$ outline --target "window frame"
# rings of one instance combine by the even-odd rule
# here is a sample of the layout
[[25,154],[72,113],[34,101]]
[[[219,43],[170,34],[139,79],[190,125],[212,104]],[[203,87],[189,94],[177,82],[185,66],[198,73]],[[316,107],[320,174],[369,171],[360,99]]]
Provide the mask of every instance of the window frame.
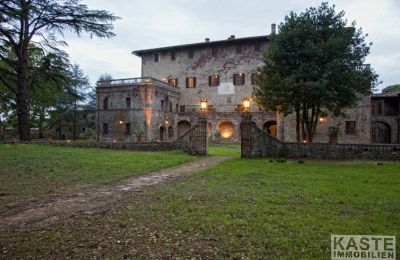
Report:
[[171,51],[170,54],[171,61],[175,61],[176,59],[176,52],[175,51]]
[[131,97],[126,97],[126,106],[127,108],[131,108]]
[[159,57],[160,59],[159,55],[160,57],[159,53],[154,53],[153,56],[154,62],[158,63],[159,61]]
[[[209,87],[216,87],[220,85],[220,75],[210,75],[209,78]],[[213,83],[216,78],[217,80],[217,84],[213,84]]]
[[[168,78],[168,84],[169,84],[175,87],[178,87],[178,78]],[[170,82],[172,81],[176,82],[173,84]]]
[[[245,73],[236,73],[234,74],[233,75],[233,85],[245,85]],[[244,78],[241,80],[243,81],[238,82],[237,76],[238,77]]]
[[347,120],[349,121],[345,121],[345,134],[348,135],[352,135],[356,134],[356,121],[354,120]]
[[[196,88],[197,84],[196,81],[196,77],[187,77],[186,80],[186,88],[192,89],[192,88]],[[191,87],[189,85],[190,79],[193,79],[193,86]]]
[[108,110],[109,108],[109,101],[108,103],[109,98],[107,97],[106,96],[103,100],[103,110]]
[[102,131],[103,135],[107,135],[108,133],[108,123],[103,123]]

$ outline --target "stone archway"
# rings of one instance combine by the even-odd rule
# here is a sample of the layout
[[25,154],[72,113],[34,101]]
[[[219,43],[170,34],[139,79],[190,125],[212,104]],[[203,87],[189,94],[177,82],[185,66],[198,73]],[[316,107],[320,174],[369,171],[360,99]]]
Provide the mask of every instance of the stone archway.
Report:
[[269,121],[268,121],[264,123],[263,128],[264,132],[265,132],[271,135],[271,136],[276,137],[277,135],[277,122],[273,120]]
[[386,124],[388,123],[377,121],[376,121],[372,123],[372,127],[371,132],[372,130],[372,142],[375,143],[385,143],[390,144],[391,142],[391,130],[390,125]]
[[166,141],[166,128],[163,126],[161,126],[160,129],[160,135],[159,137],[160,141]]
[[186,121],[187,120],[183,120],[178,122],[177,127],[178,138],[182,136],[191,129],[191,126],[190,122]]
[[173,126],[169,126],[168,129],[168,140],[173,140],[174,138],[174,130]]
[[228,120],[223,120],[225,121],[220,121],[217,126],[217,130],[220,135],[220,136],[222,139],[226,139],[233,138],[234,134],[234,126],[232,122]]

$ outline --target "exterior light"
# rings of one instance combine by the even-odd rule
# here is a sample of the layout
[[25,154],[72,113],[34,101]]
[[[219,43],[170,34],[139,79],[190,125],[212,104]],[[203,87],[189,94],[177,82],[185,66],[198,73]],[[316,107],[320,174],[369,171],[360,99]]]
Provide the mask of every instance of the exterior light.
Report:
[[113,142],[114,143],[118,142],[114,139]]
[[320,124],[321,123],[325,123],[326,121],[326,117],[320,116],[319,119]]
[[165,124],[168,125],[169,123],[168,119],[167,121],[166,119]]
[[68,143],[72,142],[68,139],[67,142]]
[[201,111],[206,111],[207,109],[208,103],[207,99],[203,99],[200,101],[200,105]]
[[303,143],[307,143],[307,140],[303,140]]
[[121,121],[120,119],[119,124],[121,124],[122,126],[123,122],[122,119]]
[[250,98],[246,97],[245,98],[243,101],[243,106],[245,111],[249,111],[250,110],[251,100]]

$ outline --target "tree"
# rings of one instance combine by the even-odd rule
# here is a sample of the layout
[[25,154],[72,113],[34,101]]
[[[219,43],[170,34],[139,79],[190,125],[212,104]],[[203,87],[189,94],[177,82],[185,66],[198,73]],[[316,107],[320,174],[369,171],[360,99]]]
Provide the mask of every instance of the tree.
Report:
[[370,67],[364,65],[365,58],[369,52],[369,47],[365,42],[365,36],[361,29],[356,29],[354,21],[349,28],[342,12],[336,13],[334,7],[330,7],[327,3],[323,3],[318,8],[310,8],[300,14],[292,12],[285,17],[285,21],[279,25],[279,33],[270,35],[268,47],[264,55],[264,65],[261,71],[258,87],[255,91],[256,102],[262,107],[274,111],[279,111],[286,115],[295,112],[297,141],[302,141],[312,142],[319,116],[331,114],[337,116],[343,113],[344,109],[352,106],[364,94],[368,93],[375,85],[377,81],[377,76]]
[[[5,86],[16,95],[16,103],[17,107],[19,131],[21,140],[30,140],[30,118],[28,93],[32,85],[32,81],[41,73],[40,69],[30,71],[29,62],[29,44],[36,40],[40,46],[50,52],[62,52],[56,47],[66,43],[57,39],[57,35],[61,35],[64,31],[69,30],[75,32],[78,36],[83,32],[89,32],[90,36],[105,37],[111,37],[115,35],[110,31],[113,29],[112,23],[118,18],[108,12],[103,10],[91,10],[79,0],[62,1],[58,0],[2,0],[0,3],[0,60],[4,62],[11,68],[16,78],[16,85],[9,81],[9,71],[0,70],[0,79]],[[16,61],[8,59],[4,54],[10,46],[13,52],[17,58]]]
[[400,84],[393,84],[395,85],[390,85],[386,87],[382,90],[382,93],[399,93],[400,91]]

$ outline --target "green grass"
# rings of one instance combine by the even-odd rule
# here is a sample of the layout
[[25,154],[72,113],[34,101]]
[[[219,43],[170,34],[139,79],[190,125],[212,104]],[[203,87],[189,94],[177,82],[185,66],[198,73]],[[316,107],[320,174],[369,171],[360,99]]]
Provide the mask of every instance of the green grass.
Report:
[[68,255],[73,258],[110,258],[139,257],[156,258],[181,256],[185,258],[237,258],[241,257],[279,259],[330,259],[330,234],[354,234],[389,235],[400,236],[400,163],[385,163],[379,166],[373,163],[307,162],[300,164],[294,161],[283,163],[262,159],[253,160],[243,159],[235,159],[195,174],[185,179],[162,186],[152,192],[135,196],[123,201],[105,215],[85,216],[78,220],[65,221],[44,230],[37,230],[22,237],[18,234],[3,236],[4,242],[16,256],[27,256],[35,252],[36,256],[58,258]]
[[211,156],[226,156],[230,157],[239,158],[241,153],[241,150],[240,143],[223,143],[219,144],[215,143],[210,143],[208,149],[209,147],[208,154]]
[[14,202],[28,198],[41,196],[61,192],[77,186],[96,185],[105,185],[114,183],[128,177],[147,173],[191,161],[197,157],[189,156],[179,151],[165,152],[137,152],[117,151],[101,149],[73,148],[42,145],[29,145],[21,144],[11,145],[0,145],[0,204]]

